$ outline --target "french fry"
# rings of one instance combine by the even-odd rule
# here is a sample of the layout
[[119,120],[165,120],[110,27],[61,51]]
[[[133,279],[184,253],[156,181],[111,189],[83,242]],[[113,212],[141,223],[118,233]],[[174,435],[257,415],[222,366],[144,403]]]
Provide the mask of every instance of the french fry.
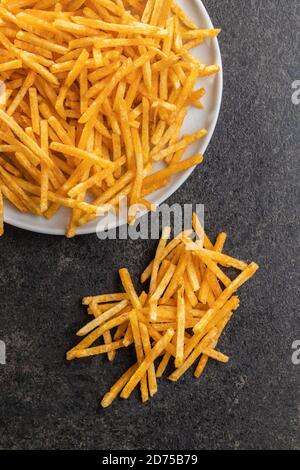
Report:
[[154,347],[151,351],[145,358],[124,388],[121,394],[121,398],[128,399],[133,390],[142,379],[147,371],[153,363],[157,357],[159,357],[162,352],[170,342],[174,334],[174,330],[168,330],[162,338],[156,343]]
[[[141,335],[141,331],[136,312],[133,310],[130,314],[129,318],[132,332],[134,341],[137,359],[139,365],[143,364],[144,358],[144,353],[142,339]],[[148,400],[149,396],[146,374],[141,379],[141,389],[142,401],[144,402]]]
[[124,313],[117,318],[110,320],[96,329],[87,336],[76,346],[70,350],[67,354],[67,359],[70,360],[74,359],[76,356],[76,351],[86,349],[94,343],[98,338],[102,336],[104,332],[111,330],[111,329],[124,323],[129,319],[129,313]]
[[[48,208],[48,201],[49,179],[49,175],[47,166],[43,163],[41,163],[41,192],[40,209],[43,214]],[[42,150],[48,154],[49,151],[48,144],[49,137],[48,132],[48,123],[46,120],[42,120],[40,124],[41,146]]]
[[16,59],[2,64],[0,64],[0,73],[6,72],[8,71],[22,68],[22,60],[20,60]]
[[95,318],[94,320],[89,323],[84,327],[80,329],[77,333],[78,336],[84,336],[94,329],[112,318],[118,313],[122,311],[129,304],[128,300],[122,300],[113,307]]
[[167,352],[166,352],[163,357],[156,371],[156,376],[157,378],[161,378],[163,375],[166,369],[171,358],[171,354]]
[[225,364],[229,362],[229,357],[217,351],[212,348],[208,347],[209,348],[206,348],[204,352],[208,357],[213,359],[219,362],[225,363]]
[[124,288],[134,308],[139,309],[141,308],[141,303],[139,297],[138,297],[136,292],[130,275],[127,269],[124,268],[119,270],[119,274]]
[[178,368],[168,377],[170,381],[175,381],[179,380],[182,375],[189,369],[202,352],[206,350],[212,339],[216,336],[218,330],[214,329],[213,328],[204,338],[185,361],[182,365]]
[[170,236],[171,231],[171,227],[165,227],[163,230],[162,236],[159,243],[155,258],[154,259],[151,276],[150,283],[150,295],[152,295],[155,291],[157,287],[157,277],[159,268],[161,261],[162,255],[168,240]]
[[196,369],[195,370],[194,375],[196,378],[200,378],[204,370],[207,365],[209,358],[206,354],[203,354],[201,357]]
[[182,285],[177,292],[177,318],[176,341],[176,350],[175,367],[178,368],[183,364],[184,358],[184,340],[185,324],[186,314],[185,309],[184,292],[184,288]]
[[131,366],[112,387],[108,393],[106,393],[101,402],[101,407],[105,408],[109,407],[130,379],[135,372],[138,366],[136,363],[135,365]]
[[29,88],[29,96],[31,113],[32,125],[33,132],[38,135],[40,135],[40,120],[38,102],[38,97],[36,88]]
[[198,333],[206,327],[209,323],[218,310],[223,307],[226,302],[236,291],[242,285],[249,279],[254,275],[258,268],[258,265],[252,262],[245,270],[241,272],[239,276],[224,290],[220,296],[216,301],[213,306],[199,322],[194,328],[194,332]]
[[23,100],[26,94],[35,81],[36,76],[35,72],[29,72],[29,73],[19,91],[10,105],[7,110],[7,115],[12,116],[20,104]]
[[166,272],[161,281],[152,295],[149,302],[154,301],[158,302],[161,297],[168,286],[175,272],[176,268],[171,262]]
[[72,359],[84,358],[103,354],[108,353],[108,354],[114,351],[123,347],[123,341],[121,340],[119,341],[109,343],[111,344],[106,344],[104,345],[91,348],[77,350],[73,352]]
[[[146,356],[151,353],[151,348],[150,339],[147,327],[144,323],[140,323],[140,330],[144,353]],[[158,390],[156,378],[155,369],[154,363],[153,363],[148,370],[147,375],[148,373],[148,378],[149,392],[151,397],[152,397],[156,394]]]

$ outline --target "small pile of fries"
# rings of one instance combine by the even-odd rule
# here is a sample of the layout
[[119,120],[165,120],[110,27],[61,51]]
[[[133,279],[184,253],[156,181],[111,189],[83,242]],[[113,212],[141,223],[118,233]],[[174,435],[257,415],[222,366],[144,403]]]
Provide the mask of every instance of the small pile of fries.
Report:
[[[93,220],[110,206],[115,207],[121,197],[128,197],[131,206],[141,204],[151,211],[153,207],[146,197],[168,184],[173,175],[201,163],[204,158],[200,155],[181,160],[189,145],[208,134],[204,128],[194,134],[181,137],[181,129],[190,106],[202,107],[201,99],[205,93],[204,87],[195,89],[198,79],[215,74],[219,71],[218,65],[204,64],[191,54],[191,49],[218,35],[219,29],[199,29],[173,0],[0,0],[0,78],[6,89],[1,93],[0,114],[0,230],[3,234],[3,196],[21,212],[52,218],[61,207],[71,208],[71,215],[66,232],[68,237],[73,237],[79,227]],[[162,162],[166,168],[157,170],[156,162]]]
[[[171,359],[174,359],[175,369],[168,378],[172,381],[176,381],[198,360],[194,374],[199,379],[210,358],[226,364],[229,358],[216,349],[222,333],[240,302],[238,297],[234,295],[238,288],[254,275],[258,268],[256,263],[248,264],[224,254],[223,249],[227,237],[225,233],[220,233],[214,245],[205,233],[197,216],[193,215],[193,229],[182,233],[169,242],[170,227],[164,229],[154,259],[141,275],[141,283],[150,282],[148,293],[144,291],[138,296],[127,268],[120,269],[119,273],[124,289],[123,293],[107,294],[83,298],[83,304],[88,306],[88,312],[95,318],[78,331],[77,335],[86,337],[67,353],[68,360],[106,354],[112,362],[117,350],[135,344],[136,362],[121,377],[104,397],[101,403],[102,407],[108,407],[118,395],[125,399],[129,397],[135,388],[140,384],[142,401],[145,402],[157,392],[157,378],[162,377]],[[233,281],[219,266],[241,271]],[[93,345],[97,340],[103,338],[103,345]],[[156,366],[155,361],[161,356],[160,363]],[[193,234],[197,234],[197,239],[193,241]]]

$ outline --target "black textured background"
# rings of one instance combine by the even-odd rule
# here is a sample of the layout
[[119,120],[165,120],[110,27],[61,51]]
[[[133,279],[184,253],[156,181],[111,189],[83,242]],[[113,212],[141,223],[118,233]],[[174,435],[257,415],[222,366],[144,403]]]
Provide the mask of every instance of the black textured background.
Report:
[[74,342],[76,329],[85,322],[85,311],[80,305],[80,298],[85,294],[112,291],[119,286],[116,273],[119,266],[127,266],[136,276],[154,253],[155,241],[117,241],[101,242],[93,235],[70,240],[33,234],[6,226],[6,233],[0,242],[0,339],[7,343],[7,366],[0,366],[0,449],[171,449],[300,449],[300,430],[299,366],[291,365],[292,341],[300,339],[298,295],[299,235],[298,213],[299,195],[299,132],[300,107],[291,104],[292,82],[300,78],[299,43],[300,5],[298,0],[206,0],[205,4],[215,24],[224,28],[220,40],[224,62],[225,86],[222,112],[204,163],[172,198],[170,202],[198,202],[206,205],[206,228],[212,236],[222,229],[229,233],[227,251],[247,260],[256,260],[262,266],[255,279],[241,289],[242,305],[222,340],[221,349],[232,357],[228,367],[211,362],[200,382],[188,374],[176,385],[162,380],[157,397],[143,406],[136,395],[127,402],[118,401],[105,412],[97,406],[99,400],[131,359],[121,353],[112,367],[104,357],[68,363],[64,359],[65,352]]

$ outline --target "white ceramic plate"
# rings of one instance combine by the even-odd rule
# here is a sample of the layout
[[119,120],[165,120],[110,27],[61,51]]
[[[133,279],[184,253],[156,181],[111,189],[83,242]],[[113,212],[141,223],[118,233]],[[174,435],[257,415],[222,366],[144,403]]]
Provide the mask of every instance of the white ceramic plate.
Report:
[[[223,81],[222,67],[221,72],[215,76],[205,78],[201,80],[201,84],[206,90],[206,94],[203,100],[205,107],[202,111],[195,108],[190,109],[183,128],[183,133],[192,133],[201,128],[206,128],[208,131],[206,138],[193,144],[185,156],[190,156],[196,153],[200,153],[204,154],[212,137],[218,118],[222,99]],[[27,230],[40,233],[55,235],[64,235],[69,217],[69,209],[61,209],[52,220],[48,220],[31,215],[19,213],[13,206],[6,202],[5,205],[5,222],[14,226]],[[187,2],[183,0],[177,1],[200,28],[213,28],[210,18],[205,8],[200,0],[194,0]],[[205,63],[222,65],[218,41],[215,37],[214,39],[206,40],[203,45],[198,48],[193,50],[193,54],[200,58]],[[193,171],[192,168],[182,173],[173,177],[169,185],[153,194],[150,199],[155,204],[160,205],[166,200],[183,184]],[[86,234],[95,233],[97,225],[97,230],[101,232],[101,225],[98,220],[80,228],[77,234]],[[123,225],[126,221],[122,220],[118,222],[114,221],[110,224],[109,228],[114,228],[118,225]],[[103,229],[108,228],[103,225]]]

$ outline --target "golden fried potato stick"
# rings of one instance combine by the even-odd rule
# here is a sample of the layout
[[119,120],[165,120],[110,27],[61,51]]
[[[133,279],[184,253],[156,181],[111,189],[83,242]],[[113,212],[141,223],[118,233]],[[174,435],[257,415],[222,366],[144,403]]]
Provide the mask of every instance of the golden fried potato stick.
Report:
[[71,360],[75,358],[76,351],[89,348],[89,346],[95,342],[98,338],[102,336],[105,331],[108,331],[115,327],[128,321],[129,317],[129,313],[124,313],[118,317],[110,320],[93,331],[87,336],[76,346],[70,350],[67,354],[67,360]]
[[129,301],[127,300],[122,300],[110,309],[106,311],[98,316],[92,321],[86,325],[77,332],[77,336],[84,336],[94,329],[112,318],[117,314],[123,310],[128,304],[129,306]]
[[101,304],[103,303],[116,302],[129,299],[129,297],[127,293],[115,293],[113,294],[106,294],[97,296],[85,297],[83,299],[82,304],[84,305],[88,305],[92,303]]
[[185,361],[182,365],[182,366],[176,369],[168,378],[172,381],[177,381],[192,365],[202,352],[206,350],[212,339],[216,336],[217,332],[217,331],[214,327],[202,340],[199,344]]
[[[148,378],[149,393],[152,398],[155,394],[156,394],[158,390],[155,371],[155,367],[154,363],[153,363],[148,370],[147,374]],[[151,351],[151,346],[150,339],[147,327],[144,323],[140,323],[140,330],[143,347],[145,356],[147,356]]]
[[239,276],[234,280],[231,283],[222,293],[218,299],[215,302],[212,308],[209,309],[205,315],[194,328],[194,333],[198,333],[205,329],[205,328],[213,318],[220,308],[222,308],[226,302],[236,291],[242,285],[249,279],[253,276],[258,269],[258,265],[255,263],[251,263],[245,270],[241,272]]
[[91,348],[77,350],[72,353],[72,359],[88,357],[108,353],[124,347],[122,339],[118,341],[103,345]]
[[108,393],[106,393],[101,402],[101,407],[105,408],[109,407],[122,390],[127,383],[130,379],[137,369],[138,366],[139,365],[135,364],[129,368],[112,387]]
[[160,356],[172,339],[174,335],[174,330],[168,330],[165,334],[155,345],[149,354],[145,358],[124,388],[121,393],[121,398],[128,399],[134,389],[137,385],[142,379],[145,375],[147,371],[154,362],[156,358]]
[[170,353],[166,352],[163,357],[156,371],[156,376],[157,378],[161,378],[163,375],[168,365],[171,358],[172,357]]
[[[144,352],[141,333],[140,326],[137,315],[135,309],[130,313],[129,317],[131,328],[132,333],[135,347],[137,359],[138,364],[141,365],[144,360]],[[145,374],[141,379],[141,391],[142,401],[144,402],[149,399],[149,395],[147,381],[147,377]]]
[[136,309],[140,309],[142,306],[141,302],[135,290],[130,274],[128,270],[124,268],[123,268],[119,270],[119,274],[124,288],[132,304]]
[[[49,179],[49,174],[47,166],[43,163],[41,163],[41,192],[40,209],[43,214],[48,208],[48,201]],[[42,120],[40,123],[41,149],[46,153],[49,154],[49,149],[48,145],[49,141],[48,128],[48,123],[46,120]]]
[[155,291],[157,287],[157,279],[159,267],[162,260],[162,256],[171,232],[171,228],[169,227],[165,227],[162,234],[156,253],[153,264],[151,276],[150,281],[150,295],[152,295]]
[[186,327],[186,315],[184,295],[184,286],[180,286],[177,292],[177,317],[176,340],[176,350],[175,367],[178,368],[182,366],[184,359],[184,335]]

